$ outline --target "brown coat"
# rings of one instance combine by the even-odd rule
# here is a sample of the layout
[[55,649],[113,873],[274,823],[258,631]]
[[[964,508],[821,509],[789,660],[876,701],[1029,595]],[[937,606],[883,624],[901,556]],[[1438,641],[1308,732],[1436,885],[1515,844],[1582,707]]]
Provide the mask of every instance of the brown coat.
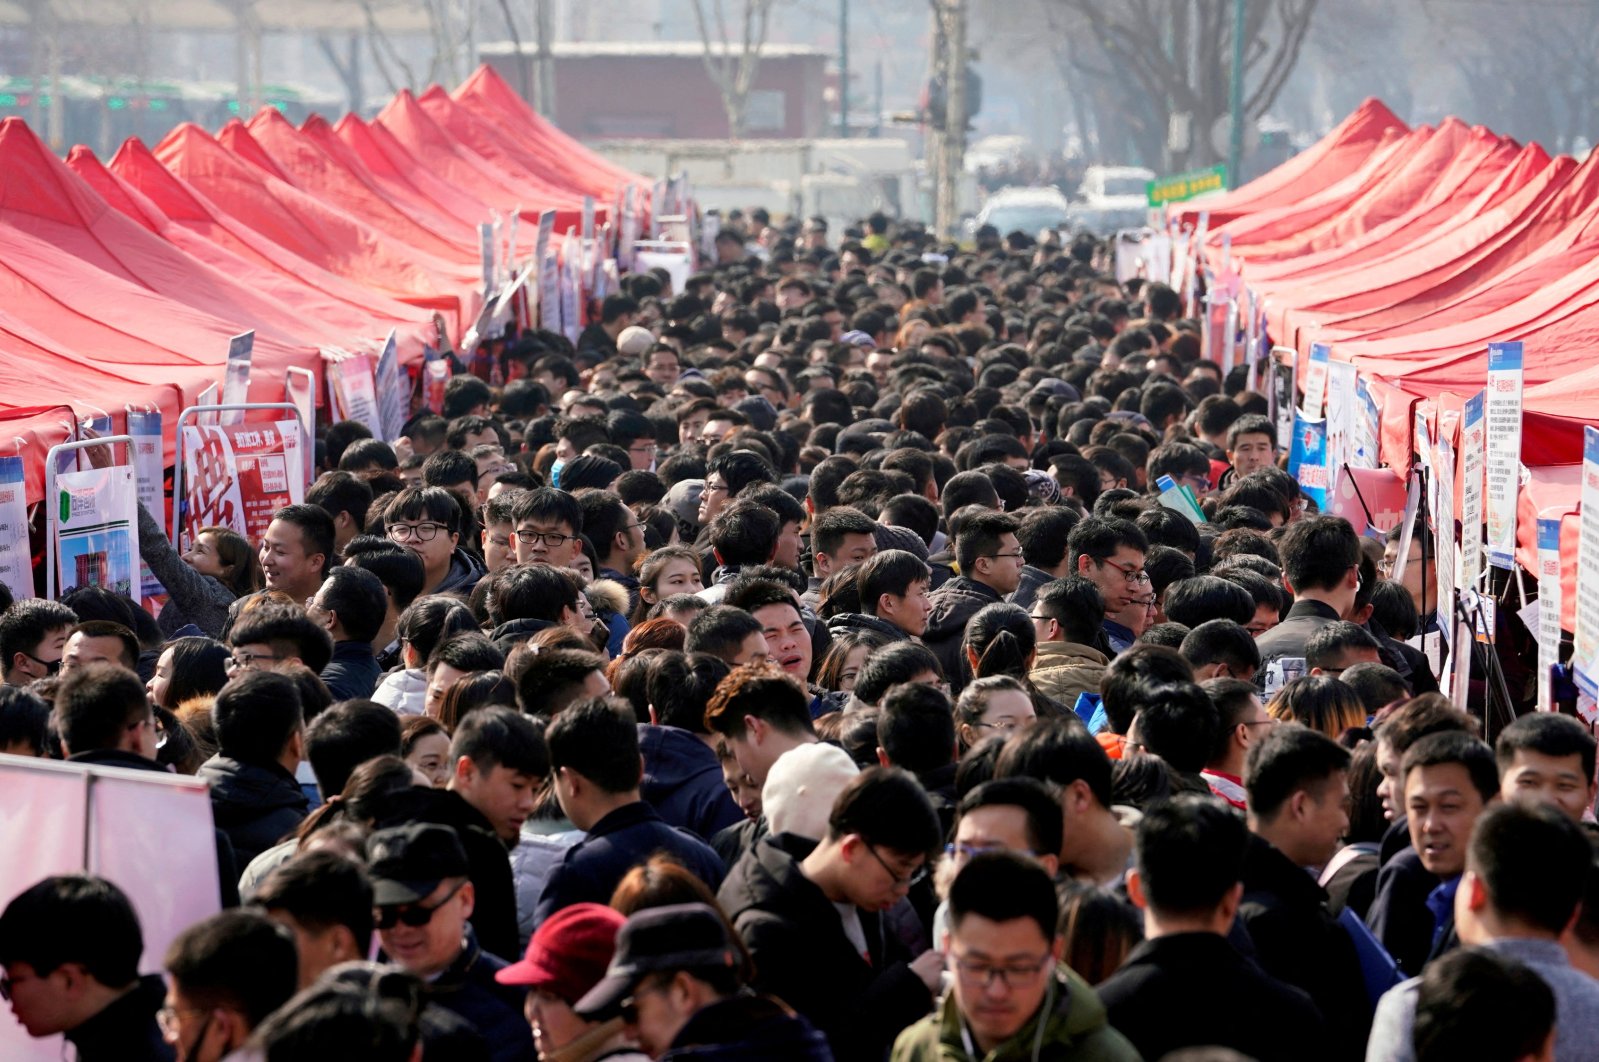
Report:
[[1063,705],[1069,710],[1074,706],[1080,693],[1098,694],[1100,681],[1108,663],[1107,657],[1096,649],[1079,643],[1061,642],[1042,642],[1037,645],[1034,663],[1028,677],[1038,690]]

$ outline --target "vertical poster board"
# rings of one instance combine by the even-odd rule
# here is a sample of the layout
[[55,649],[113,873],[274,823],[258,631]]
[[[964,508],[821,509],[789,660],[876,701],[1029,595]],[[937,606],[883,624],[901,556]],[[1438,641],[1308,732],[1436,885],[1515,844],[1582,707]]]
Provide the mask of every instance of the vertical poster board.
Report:
[[377,436],[386,442],[392,443],[400,437],[408,415],[409,389],[402,381],[402,373],[398,363],[395,329],[390,329],[380,355],[375,374],[375,387],[381,433]]
[[1488,565],[1508,570],[1515,564],[1517,506],[1520,480],[1523,380],[1523,345],[1519,342],[1489,344],[1485,421],[1486,440],[1485,485],[1487,556]]
[[282,507],[304,501],[305,483],[298,427],[292,420],[271,424],[256,424],[226,428],[211,426],[185,426],[183,430],[185,512],[179,549],[187,549],[198,529],[209,526],[228,526],[253,542],[259,542],[274,513]]
[[132,464],[64,473],[56,477],[56,496],[46,501],[53,507],[50,524],[50,561],[58,566],[57,597],[84,586],[97,586],[131,597],[135,595],[140,564],[136,516],[136,479]]
[[1537,528],[1539,599],[1539,623],[1536,633],[1538,641],[1538,710],[1554,711],[1551,670],[1558,663],[1561,634],[1562,592],[1560,573],[1559,542],[1562,519],[1558,516],[1552,518],[1538,518]]
[[1577,686],[1590,697],[1599,697],[1599,429],[1588,425],[1584,430],[1584,441],[1579,522],[1579,542],[1576,589],[1576,624],[1573,660]]
[[[230,339],[222,391],[221,404],[240,404],[248,402],[248,395],[251,373],[255,332],[251,330],[235,336]],[[221,424],[236,424],[244,421],[245,410],[229,410],[221,412]]]
[[[129,409],[126,416],[127,434],[133,438],[132,454],[138,500],[158,523],[166,527],[164,500],[163,416],[159,410],[138,411]],[[147,566],[140,560],[140,592],[142,605],[154,614],[159,614],[160,607],[165,603],[166,591]]]
[[1305,395],[1303,410],[1307,417],[1321,418],[1327,392],[1328,378],[1328,369],[1330,362],[1330,347],[1323,343],[1314,343],[1311,348],[1304,385]]
[[18,601],[35,596],[26,501],[25,468],[22,456],[0,456],[0,580],[10,592],[13,599]]

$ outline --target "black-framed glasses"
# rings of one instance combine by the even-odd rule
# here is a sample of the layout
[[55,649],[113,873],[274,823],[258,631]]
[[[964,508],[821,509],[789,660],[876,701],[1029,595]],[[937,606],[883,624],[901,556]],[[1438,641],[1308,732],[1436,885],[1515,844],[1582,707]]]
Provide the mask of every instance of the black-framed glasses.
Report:
[[412,541],[427,542],[434,540],[441,531],[449,531],[447,525],[435,522],[425,522],[416,524],[390,524],[386,529],[387,537],[396,542]]
[[1141,585],[1150,583],[1150,578],[1147,571],[1133,566],[1124,567],[1107,559],[1099,563],[1113,568],[1122,574],[1127,583],[1134,585]]
[[227,667],[231,670],[251,670],[255,668],[262,662],[277,662],[283,659],[280,655],[242,652],[234,652],[227,662]]
[[1055,617],[1029,613],[1028,618],[1035,622],[1056,622]]
[[1053,956],[1048,953],[1034,960],[1005,964],[993,964],[974,961],[953,953],[951,957],[958,976],[967,983],[987,988],[997,979],[1004,987],[1012,989],[1025,988],[1034,984],[1047,967],[1053,964]]
[[461,889],[466,883],[466,879],[462,879],[442,898],[435,904],[428,906],[419,904],[379,907],[375,922],[376,928],[384,930],[391,929],[400,924],[415,928],[429,924],[437,911],[446,905]]
[[540,543],[550,548],[558,548],[574,538],[574,536],[553,532],[546,532],[530,529],[519,529],[514,532],[515,537],[522,543],[526,545],[532,545]]
[[1014,552],[1001,552],[990,555],[993,559],[1008,558],[1023,558],[1024,554],[1020,551]]
[[903,875],[893,869],[881,856],[876,850],[875,846],[869,844],[864,846],[882,868],[891,878],[897,887],[913,888],[928,877],[928,868],[925,863],[912,871],[907,875]]

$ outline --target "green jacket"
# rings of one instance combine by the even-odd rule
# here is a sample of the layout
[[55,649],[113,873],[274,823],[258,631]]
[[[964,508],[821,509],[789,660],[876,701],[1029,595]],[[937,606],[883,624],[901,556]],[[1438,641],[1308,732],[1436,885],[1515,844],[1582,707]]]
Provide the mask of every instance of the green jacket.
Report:
[[[1106,1023],[1106,1012],[1096,993],[1082,978],[1063,965],[1057,968],[1054,1005],[1035,1016],[1013,1037],[983,1057],[967,1052],[962,1021],[953,992],[947,994],[939,1011],[906,1028],[896,1040],[890,1062],[1140,1062],[1140,1056],[1128,1040]],[[1040,1037],[1039,1022],[1044,1022]]]

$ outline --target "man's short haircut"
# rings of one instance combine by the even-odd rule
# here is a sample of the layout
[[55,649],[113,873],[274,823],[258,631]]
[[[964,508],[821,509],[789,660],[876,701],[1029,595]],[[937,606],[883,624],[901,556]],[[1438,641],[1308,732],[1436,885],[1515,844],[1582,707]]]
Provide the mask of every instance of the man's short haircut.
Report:
[[1375,651],[1380,648],[1375,638],[1361,626],[1351,622],[1339,620],[1325,625],[1317,630],[1306,640],[1304,653],[1307,668],[1326,668],[1334,665],[1350,650],[1366,649]]
[[783,605],[792,607],[797,617],[800,613],[800,607],[793,590],[787,584],[756,576],[742,575],[727,585],[727,590],[723,599],[725,604],[753,614],[755,610],[774,605]]
[[1276,447],[1276,428],[1268,417],[1258,414],[1245,414],[1233,422],[1227,433],[1227,447],[1229,451],[1236,448],[1240,436],[1246,434],[1258,434],[1265,435],[1275,451]]
[[566,492],[550,487],[539,487],[517,494],[513,515],[514,523],[518,525],[531,521],[550,527],[566,524],[574,534],[580,534],[584,530],[582,509],[576,498]]
[[97,982],[114,990],[128,987],[137,980],[143,941],[139,920],[127,896],[114,883],[96,876],[75,874],[46,877],[11,900],[0,915],[0,966],[26,962],[38,977],[47,977],[65,963],[80,963]]
[[764,564],[771,558],[776,548],[782,528],[781,520],[774,511],[756,503],[740,500],[727,505],[712,519],[709,529],[709,541],[723,565],[736,566]]
[[372,887],[363,866],[354,860],[326,848],[298,855],[281,864],[270,873],[251,896],[249,902],[268,911],[283,911],[308,930],[319,933],[339,924],[350,930],[358,953],[367,954],[373,929]]
[[942,669],[935,655],[922,644],[907,640],[895,642],[870,653],[858,672],[853,692],[854,698],[866,704],[877,705],[891,687],[910,681],[920,674],[931,672],[942,677]]
[[601,654],[581,649],[563,648],[543,648],[536,654],[527,654],[511,671],[516,685],[518,705],[523,712],[540,720],[546,720],[556,715],[568,705],[582,696],[589,676],[596,672],[604,673],[607,661]]
[[1098,587],[1090,580],[1075,574],[1069,574],[1063,578],[1052,581],[1039,590],[1033,606],[1033,614],[1053,618],[1061,627],[1066,641],[1079,644],[1092,645],[1103,622],[1105,609],[1103,597]]
[[321,554],[324,558],[323,575],[335,556],[335,530],[332,517],[320,506],[302,503],[285,506],[274,513],[272,519],[294,525],[301,533],[303,549],[308,555]]
[[453,376],[446,386],[442,413],[444,418],[450,419],[467,414],[480,406],[487,407],[492,401],[492,394],[487,383],[479,378],[464,373]]
[[1020,525],[1015,517],[1005,513],[992,511],[974,514],[963,520],[956,535],[955,547],[956,559],[961,571],[970,575],[975,569],[979,557],[992,556],[1001,548],[1000,539],[1005,533],[1014,534]]
[[369,508],[373,500],[373,489],[366,480],[347,471],[324,472],[306,491],[307,503],[321,507],[331,517],[335,518],[341,513],[347,513],[356,528],[365,528]]
[[1085,555],[1096,562],[1102,563],[1124,546],[1146,554],[1149,550],[1148,540],[1141,530],[1132,522],[1115,517],[1093,516],[1084,519],[1073,528],[1068,538],[1068,557],[1071,570],[1075,572],[1078,568],[1078,558]]
[[1451,731],[1476,735],[1479,727],[1475,719],[1457,707],[1442,693],[1427,693],[1411,698],[1393,709],[1377,726],[1376,735],[1378,740],[1386,743],[1396,756],[1401,757],[1417,741],[1430,734]]
[[705,720],[706,709],[719,684],[730,672],[729,666],[718,657],[703,653],[687,653],[667,651],[660,654],[650,662],[646,685],[648,698],[659,725],[676,727],[698,734],[708,734]]
[[1139,696],[1147,685],[1194,681],[1193,668],[1176,649],[1146,643],[1136,645],[1112,658],[1101,678],[1099,691],[1113,733],[1126,734],[1140,705]]
[[957,824],[966,815],[981,808],[1003,806],[1020,808],[1024,812],[1031,854],[1037,856],[1054,854],[1059,851],[1064,826],[1060,796],[1045,782],[1029,777],[1011,777],[986,781],[974,787],[963,796],[957,806],[955,820]]
[[393,447],[387,442],[374,438],[356,440],[346,447],[340,456],[338,466],[340,470],[349,471],[363,470],[375,466],[385,471],[395,471],[398,467],[399,462]]
[[941,506],[946,519],[958,510],[970,505],[978,505],[985,509],[998,510],[999,499],[995,486],[987,476],[978,471],[963,471],[951,477],[944,485],[940,494]]
[[1081,721],[1075,718],[1062,717],[1040,719],[1023,731],[1007,738],[996,763],[995,777],[1027,776],[1065,787],[1082,780],[1099,805],[1108,810],[1112,802],[1111,784],[1112,766],[1106,753]]
[[1288,525],[1278,544],[1288,582],[1296,594],[1309,590],[1331,590],[1346,579],[1351,569],[1359,565],[1361,550],[1359,539],[1348,521],[1336,516],[1307,516]]
[[276,655],[297,657],[311,670],[319,672],[326,667],[332,656],[333,642],[327,631],[313,621],[296,605],[264,605],[253,609],[239,618],[230,631],[229,637],[233,647],[260,644],[270,645]]
[[39,645],[51,631],[70,628],[78,623],[80,617],[68,607],[58,602],[41,598],[31,598],[16,602],[0,616],[0,653],[3,657],[3,667],[9,670],[18,652],[32,656]]
[[1007,851],[992,851],[975,855],[957,874],[950,886],[948,896],[949,924],[952,930],[957,928],[967,916],[975,914],[991,922],[1006,922],[1022,919],[1033,920],[1046,942],[1056,940],[1059,914],[1059,899],[1048,874],[1037,861],[1021,854]]
[[381,580],[373,573],[358,567],[343,565],[330,570],[320,592],[322,606],[335,614],[345,634],[350,641],[369,643],[377,636],[387,615],[388,597]]
[[707,731],[737,740],[746,736],[746,716],[759,718],[780,732],[792,736],[814,735],[808,690],[779,666],[765,661],[735,666],[717,686],[706,707],[704,724]]
[[1280,614],[1284,611],[1281,587],[1262,575],[1248,568],[1237,566],[1229,566],[1221,569],[1213,568],[1210,573],[1242,587],[1250,596],[1256,609],[1267,607]]
[[470,632],[452,636],[437,644],[425,662],[425,671],[430,675],[439,664],[445,664],[460,672],[491,671],[501,669],[504,665],[504,656],[491,640],[479,632]]
[[869,517],[855,508],[835,505],[818,517],[812,529],[812,552],[833,555],[843,546],[846,535],[853,534],[874,535],[878,524]]
[[118,621],[99,619],[90,619],[77,624],[69,634],[81,634],[86,638],[110,638],[118,640],[121,646],[118,661],[122,666],[131,670],[136,670],[141,649],[137,635],[126,625]]
[[217,693],[212,710],[220,754],[244,763],[259,765],[276,764],[290,740],[302,726],[302,708],[298,687],[290,676],[268,671],[249,671],[237,675]]
[[1164,506],[1156,506],[1139,513],[1134,523],[1145,534],[1152,548],[1156,546],[1165,546],[1178,550],[1190,558],[1198,553],[1201,541],[1197,526],[1184,515]]
[[797,523],[805,523],[806,513],[802,502],[782,487],[773,483],[755,483],[747,487],[739,496],[740,501],[761,505],[777,514],[782,524]]
[[226,910],[187,927],[173,940],[166,953],[164,966],[175,986],[194,1007],[208,1011],[218,1007],[236,1009],[252,1028],[296,994],[299,972],[295,940],[288,930],[259,911],[247,909]]
[[1249,721],[1260,694],[1254,683],[1234,678],[1215,678],[1200,683],[1200,687],[1207,693],[1216,707],[1218,715],[1218,727],[1216,741],[1211,753],[1211,763],[1223,759],[1229,751],[1233,732],[1237,726]]
[[1517,751],[1524,750],[1553,758],[1578,757],[1584,779],[1593,784],[1596,762],[1596,741],[1586,726],[1573,717],[1547,712],[1535,712],[1519,717],[1501,731],[1495,746],[1496,759],[1502,772],[1511,767]]
[[892,765],[921,776],[955,762],[957,748],[954,718],[949,698],[937,687],[916,683],[906,683],[891,688],[881,700],[877,721],[878,744]]
[[51,709],[38,695],[17,686],[0,686],[0,748],[19,745],[36,756],[44,756],[49,736]]
[[144,684],[132,670],[108,661],[95,661],[76,668],[61,679],[54,697],[54,723],[60,738],[72,754],[117,748],[125,731],[149,718],[150,706]]
[[881,847],[906,856],[931,855],[942,845],[942,829],[931,801],[913,775],[899,768],[877,766],[867,769],[850,780],[834,801],[829,819],[827,839],[833,842],[853,833],[872,847]]
[[715,605],[705,610],[691,622],[685,640],[684,652],[693,653],[710,653],[731,664],[750,635],[763,633],[761,624],[745,610],[728,605]]
[[[533,719],[513,709],[501,706],[487,706],[470,712],[459,721],[450,745],[450,761],[452,765],[464,757],[472,761],[480,772],[487,773],[499,766],[539,780],[550,775],[551,759],[544,736]],[[637,756],[635,736],[635,761]]]
[[[396,493],[389,501],[382,514],[386,525],[401,521],[432,521],[443,525],[448,533],[459,533],[462,528],[462,511],[457,497],[442,485],[431,484],[421,487],[409,487]],[[474,470],[475,466],[470,459],[460,455]],[[434,454],[430,461],[441,455]]]
[[926,544],[930,544],[937,532],[940,512],[937,506],[922,495],[903,492],[890,498],[884,504],[878,517],[885,526],[902,527],[912,531]]
[[861,564],[857,573],[857,586],[863,610],[875,616],[878,603],[883,593],[902,598],[915,583],[930,583],[931,571],[927,564],[914,554],[904,550],[891,549],[878,552]]
[[512,621],[527,619],[558,623],[566,610],[578,611],[580,590],[576,581],[567,571],[542,564],[516,564],[492,576],[485,603],[490,620],[495,626]]
[[356,699],[337,703],[318,714],[306,727],[306,757],[310,762],[320,791],[325,799],[341,793],[353,770],[364,762],[382,755],[399,755],[401,747],[400,719],[392,709],[369,700]]
[[1407,779],[1412,771],[1419,768],[1458,764],[1466,770],[1473,786],[1485,803],[1492,800],[1499,790],[1498,768],[1493,751],[1487,744],[1472,735],[1458,731],[1430,734],[1418,740],[1404,753],[1401,763],[1401,777]]
[[1408,697],[1409,688],[1404,679],[1396,670],[1382,663],[1370,662],[1361,662],[1344,669],[1338,677],[1340,681],[1354,689],[1364,706],[1368,716],[1374,716],[1387,706]]
[[1168,619],[1192,628],[1212,619],[1229,619],[1241,626],[1251,622],[1255,612],[1255,602],[1241,586],[1215,576],[1201,575],[1175,582],[1167,589],[1163,601],[1163,609]]
[[1335,775],[1348,770],[1351,754],[1331,738],[1297,723],[1283,723],[1267,729],[1266,735],[1249,749],[1244,777],[1249,813],[1267,822],[1274,818],[1296,791],[1310,791],[1319,800],[1323,785]]
[[571,769],[609,795],[623,794],[638,788],[642,779],[638,731],[631,705],[618,698],[593,698],[570,705],[548,725],[546,732],[551,770]]
[[1217,739],[1219,715],[1213,702],[1202,688],[1191,682],[1149,686],[1141,697],[1141,707],[1137,717],[1139,736],[1148,752],[1158,756],[1176,771],[1192,774],[1201,770],[1208,764]]
[[1136,828],[1135,860],[1144,897],[1151,909],[1166,915],[1196,916],[1215,911],[1241,878],[1249,835],[1243,819],[1214,797],[1187,793],[1150,805]]
[[1233,673],[1257,670],[1262,662],[1256,641],[1243,626],[1229,619],[1212,619],[1194,626],[1183,639],[1179,651],[1195,670],[1214,664],[1226,664]]
[[425,571],[421,560],[416,553],[387,539],[363,535],[352,539],[346,546],[345,566],[369,571],[378,578],[397,612],[405,609],[420,595],[425,583]]
[[1483,880],[1494,912],[1558,935],[1566,929],[1582,900],[1594,853],[1583,827],[1549,804],[1512,801],[1493,804],[1478,817],[1471,835],[1466,866]]
[[1415,1062],[1453,1062],[1464,1058],[1506,1060],[1539,1057],[1556,1026],[1556,999],[1548,983],[1531,968],[1505,954],[1483,947],[1466,947],[1451,952],[1426,964],[1416,994],[1412,1039]]
[[[778,473],[765,458],[751,450],[732,450],[712,459],[707,466],[707,478],[712,474],[720,474],[727,483],[729,499],[736,498],[748,486],[754,483],[778,483]],[[711,419],[725,419],[729,411],[718,409],[712,413]]]

